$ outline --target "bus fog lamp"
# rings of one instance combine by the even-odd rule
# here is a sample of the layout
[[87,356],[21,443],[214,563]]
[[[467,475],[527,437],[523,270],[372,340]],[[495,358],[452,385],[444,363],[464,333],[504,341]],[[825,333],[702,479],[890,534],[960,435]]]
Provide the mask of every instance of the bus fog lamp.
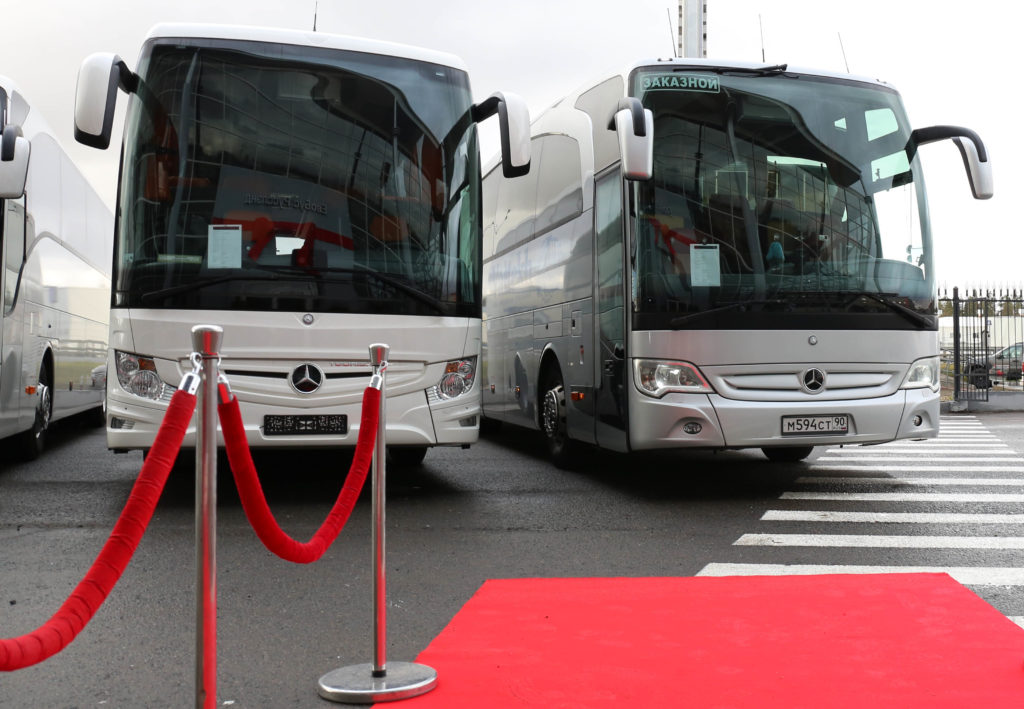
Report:
[[475,378],[476,368],[476,357],[448,362],[445,367],[445,372],[437,386],[437,392],[439,397],[444,400],[454,399],[468,392],[472,389]]
[[939,391],[939,357],[926,357],[913,362],[902,384],[900,389],[916,389],[929,388],[934,391]]
[[156,371],[155,361],[151,358],[120,351],[115,351],[115,366],[118,382],[124,391],[137,396],[153,400],[159,400],[163,394],[164,384]]
[[694,393],[711,393],[713,390],[696,366],[687,362],[679,362],[648,360],[635,360],[636,383],[642,392],[654,397],[660,397],[669,392]]

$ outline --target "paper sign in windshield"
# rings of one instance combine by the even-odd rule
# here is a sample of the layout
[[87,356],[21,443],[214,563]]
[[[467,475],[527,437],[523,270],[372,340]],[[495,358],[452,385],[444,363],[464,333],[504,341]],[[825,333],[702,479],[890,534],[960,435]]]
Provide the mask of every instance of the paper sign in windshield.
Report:
[[705,74],[689,74],[667,73],[665,74],[657,74],[643,75],[641,79],[641,87],[644,92],[663,90],[696,92],[713,93],[720,93],[720,81],[718,76]]
[[232,268],[236,269],[241,267],[242,253],[242,227],[238,224],[208,225],[208,247],[207,258],[208,268]]
[[721,275],[719,246],[715,244],[691,244],[690,249],[691,275],[691,286],[696,287],[719,287],[721,283]]

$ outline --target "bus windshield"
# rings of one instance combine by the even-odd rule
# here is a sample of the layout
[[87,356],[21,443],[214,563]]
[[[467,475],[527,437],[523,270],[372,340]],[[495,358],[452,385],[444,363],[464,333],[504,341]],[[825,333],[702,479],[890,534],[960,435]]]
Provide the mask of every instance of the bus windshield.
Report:
[[456,68],[365,53],[255,42],[163,39],[144,47],[138,82],[126,122],[113,289],[113,306],[176,309],[280,310],[480,317],[479,158],[468,77]]
[[737,328],[791,328],[800,316],[808,327],[855,329],[935,329],[935,280],[925,190],[900,95],[885,87],[855,81],[786,73],[783,67],[762,71],[681,69],[667,72],[651,68],[633,73],[633,92],[654,115],[654,179],[634,185],[636,204],[631,246],[633,322],[636,329]]

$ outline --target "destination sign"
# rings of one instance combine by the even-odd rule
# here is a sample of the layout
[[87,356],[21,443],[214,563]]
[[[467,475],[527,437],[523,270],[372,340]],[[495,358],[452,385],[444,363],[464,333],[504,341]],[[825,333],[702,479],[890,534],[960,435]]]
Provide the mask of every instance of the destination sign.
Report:
[[714,93],[720,93],[720,81],[718,76],[703,74],[693,74],[665,73],[663,74],[644,74],[641,79],[641,87],[644,92],[663,90]]

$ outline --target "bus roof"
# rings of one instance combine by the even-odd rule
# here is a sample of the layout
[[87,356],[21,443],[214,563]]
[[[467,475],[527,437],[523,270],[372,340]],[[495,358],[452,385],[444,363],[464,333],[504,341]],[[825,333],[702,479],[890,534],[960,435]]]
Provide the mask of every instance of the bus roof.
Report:
[[706,70],[725,68],[732,68],[750,70],[762,69],[768,67],[785,66],[788,73],[800,74],[868,83],[893,88],[890,84],[878,79],[838,72],[777,62],[772,63],[692,58],[670,58],[666,59],[653,59],[638,61],[628,68],[623,74],[625,78],[636,69],[644,67],[671,68],[677,68],[689,67]]
[[192,38],[254,41],[345,50],[397,57],[447,66],[466,72],[468,68],[460,58],[452,54],[409,45],[344,35],[340,35],[318,32],[243,25],[223,25],[199,23],[162,23],[152,27],[145,41],[161,38]]

